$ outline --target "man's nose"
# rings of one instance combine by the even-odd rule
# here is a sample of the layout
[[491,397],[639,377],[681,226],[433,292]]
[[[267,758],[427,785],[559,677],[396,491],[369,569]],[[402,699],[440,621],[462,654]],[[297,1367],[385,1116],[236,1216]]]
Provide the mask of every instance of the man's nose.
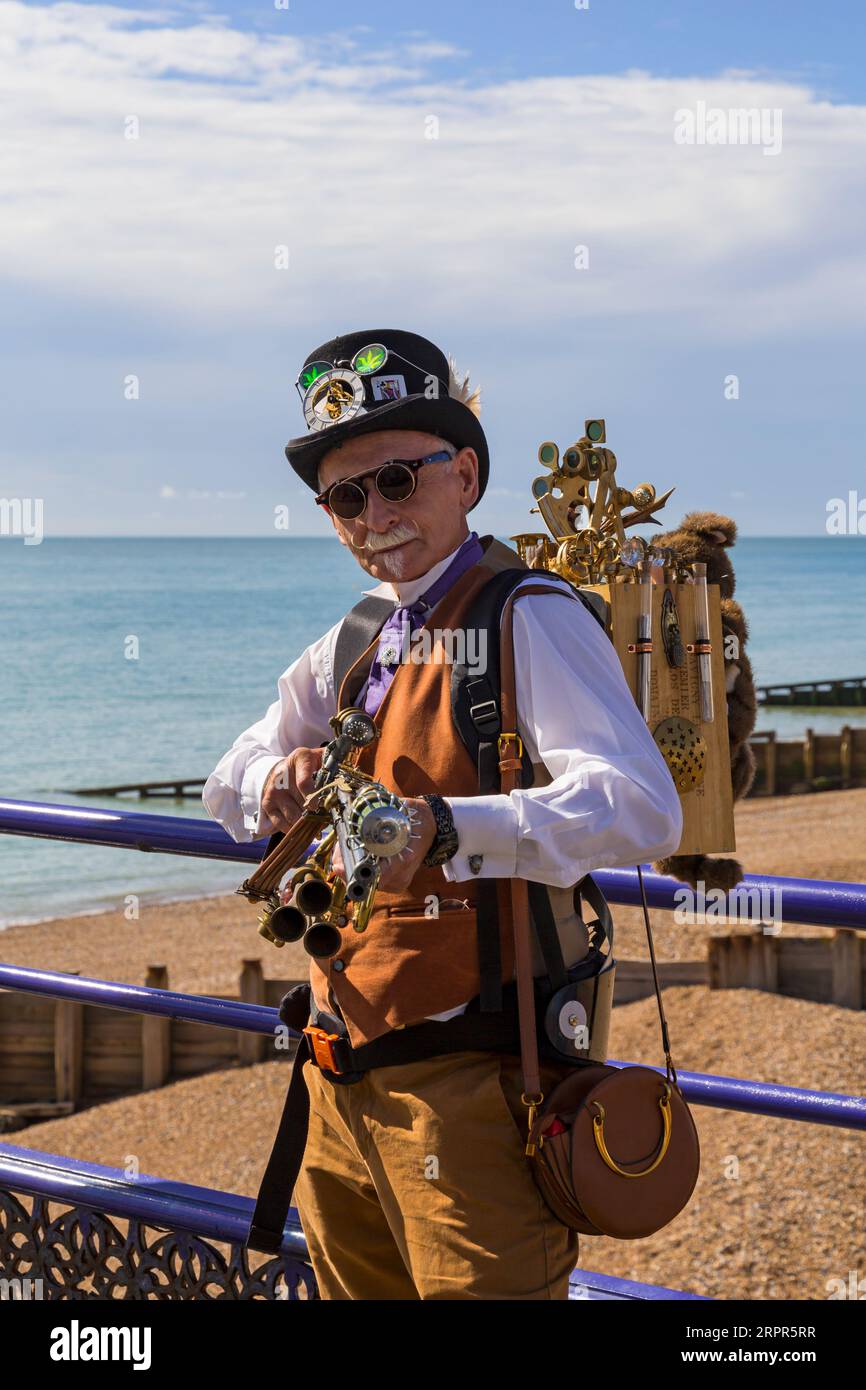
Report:
[[374,479],[366,482],[367,502],[365,510],[360,519],[367,529],[378,532],[385,532],[399,521],[399,514],[398,505],[383,498],[375,485]]

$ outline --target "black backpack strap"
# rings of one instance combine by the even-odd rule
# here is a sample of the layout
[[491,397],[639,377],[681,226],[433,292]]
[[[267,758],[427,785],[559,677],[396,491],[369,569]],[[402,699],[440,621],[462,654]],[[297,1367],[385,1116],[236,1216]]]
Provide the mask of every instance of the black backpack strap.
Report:
[[[534,573],[524,568],[510,568],[495,575],[476,596],[463,619],[463,629],[480,634],[474,650],[484,655],[484,669],[457,662],[452,668],[451,691],[452,715],[455,727],[477,767],[479,794],[490,794],[499,791],[499,767],[498,736],[502,732],[500,709],[500,634],[502,610],[511,592]],[[477,931],[480,986],[480,1007],[483,1012],[494,1012],[502,1008],[501,954],[496,890],[494,881],[479,879],[477,902]],[[529,884],[534,927],[552,986],[558,988],[567,981],[565,968],[549,898],[543,884]],[[604,614],[592,601],[596,595],[586,595],[568,585],[603,627]],[[524,787],[532,786],[534,778],[528,752],[523,748],[521,782]]]
[[581,900],[585,900],[596,914],[595,921],[589,925],[598,925],[608,943],[609,951],[613,952],[614,926],[609,906],[599,886],[588,873],[574,887],[574,903],[576,912],[582,917]]
[[309,1096],[302,1070],[309,1059],[305,1037],[300,1043],[292,1065],[291,1078],[273,1147],[260,1186],[246,1244],[255,1250],[273,1254],[279,1252],[293,1189],[302,1164],[309,1126]]
[[533,928],[539,945],[552,992],[562,988],[567,982],[568,977],[551,904],[545,885],[528,880],[527,886]]
[[[498,753],[497,739],[501,731],[500,704],[500,661],[499,647],[502,609],[512,590],[530,575],[526,568],[512,568],[496,574],[475,597],[463,620],[463,629],[480,634],[476,650],[483,654],[484,665],[474,667],[462,662],[453,663],[451,678],[451,695],[452,715],[456,729],[478,770],[480,793],[493,793],[499,790]],[[532,772],[528,758],[524,754],[523,785],[532,785]]]
[[[456,661],[452,667],[451,688],[452,715],[456,729],[478,769],[480,793],[494,793],[499,789],[497,738],[501,731],[499,643],[502,611],[506,601],[518,584],[530,578],[553,579],[578,598],[604,629],[606,604],[597,594],[584,592],[557,576],[514,567],[496,574],[475,597],[463,620],[463,630],[486,634],[483,643],[479,642],[476,647],[485,657],[484,669]],[[524,749],[521,782],[524,787],[532,786],[533,780],[531,763]]]
[[333,674],[335,699],[339,699],[339,694],[344,678],[373,640],[395,608],[395,602],[368,594],[344,618],[336,637],[333,661]]
[[502,1008],[502,970],[497,889],[495,879],[478,879],[476,905],[476,931],[480,988],[479,1007],[482,1013],[498,1013]]
[[[246,1244],[252,1248],[267,1253],[277,1253],[281,1245],[292,1192],[302,1164],[309,1126],[309,1097],[302,1069],[309,1060],[306,1037],[302,1035],[292,1066],[290,1081],[272,1150],[260,1186]],[[279,1016],[284,1024],[298,1032],[304,1028],[310,1016],[311,1002],[311,986],[305,982],[293,987],[281,1001]]]

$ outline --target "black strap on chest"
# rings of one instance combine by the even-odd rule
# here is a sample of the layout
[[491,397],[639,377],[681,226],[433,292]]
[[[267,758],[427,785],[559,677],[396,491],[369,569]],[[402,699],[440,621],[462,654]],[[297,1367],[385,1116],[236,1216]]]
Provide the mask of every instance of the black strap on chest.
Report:
[[[474,598],[462,622],[465,633],[474,635],[471,650],[478,664],[455,663],[452,669],[451,701],[454,724],[477,769],[479,794],[495,794],[499,789],[499,735],[503,732],[501,722],[500,628],[503,608],[516,587],[534,574],[524,568],[512,568],[495,575]],[[502,973],[496,880],[481,878],[477,882],[476,910],[481,1011],[494,1013],[502,1008]],[[566,983],[566,970],[548,894],[544,885],[529,882],[529,896],[534,928],[553,991]],[[521,787],[530,787],[535,779],[532,764],[525,746],[522,750]],[[569,585],[569,589],[604,627],[604,616],[585,594]],[[464,650],[468,659],[470,644],[468,635]],[[552,578],[539,572],[538,578]]]
[[335,698],[339,700],[339,694],[345,677],[363,653],[371,644],[396,606],[393,601],[368,594],[347,614],[340,626],[335,643],[333,662],[333,674]]

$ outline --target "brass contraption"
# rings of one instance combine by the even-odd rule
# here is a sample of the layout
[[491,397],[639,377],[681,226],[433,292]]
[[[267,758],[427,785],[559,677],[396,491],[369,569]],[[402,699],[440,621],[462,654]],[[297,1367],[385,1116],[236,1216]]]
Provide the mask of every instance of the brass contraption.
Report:
[[[563,450],[552,440],[541,442],[536,456],[544,471],[532,479],[533,513],[545,523],[548,532],[526,532],[511,536],[523,561],[531,570],[555,573],[605,606],[606,627],[638,704],[684,801],[684,828],[679,853],[728,851],[733,845],[733,820],[726,728],[715,712],[724,679],[721,652],[715,649],[711,633],[720,629],[719,590],[709,591],[705,564],[686,565],[674,549],[630,533],[635,526],[660,523],[657,514],[670,498],[673,488],[659,495],[651,481],[625,488],[617,478],[617,457],[608,445],[605,420],[587,419],[583,436]],[[688,796],[698,791],[700,802]]]
[[630,490],[616,483],[617,456],[606,445],[606,427],[604,419],[586,420],[584,436],[560,453],[557,443],[547,440],[538,447],[538,461],[549,471],[534,478],[530,491],[537,504],[532,510],[543,518],[553,539],[541,533],[521,533],[512,537],[523,560],[531,569],[553,571],[577,585],[607,583],[614,579],[627,582],[634,580],[636,567],[646,558],[655,563],[675,562],[674,556],[650,549],[640,538],[626,538],[626,528],[657,521],[655,513],[665,505],[673,489],[658,497],[653,483],[640,483]]
[[[277,947],[300,939],[308,953],[317,958],[330,958],[340,950],[342,930],[350,925],[357,933],[367,928],[379,882],[381,861],[404,852],[412,832],[410,815],[401,799],[356,767],[359,752],[377,737],[376,725],[364,711],[351,708],[339,712],[330,722],[334,737],[324,750],[321,767],[298,820],[237,891],[251,901],[263,903],[259,933]],[[342,863],[339,874],[331,862],[338,846]],[[282,893],[279,885],[291,869]]]

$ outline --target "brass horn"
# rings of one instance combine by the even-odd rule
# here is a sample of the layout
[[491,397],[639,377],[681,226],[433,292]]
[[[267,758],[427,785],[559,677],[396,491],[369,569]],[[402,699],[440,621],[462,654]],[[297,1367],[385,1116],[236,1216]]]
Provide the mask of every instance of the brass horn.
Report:
[[334,924],[327,920],[319,920],[310,924],[303,936],[303,949],[315,959],[327,959],[337,954],[342,944],[341,932]]

